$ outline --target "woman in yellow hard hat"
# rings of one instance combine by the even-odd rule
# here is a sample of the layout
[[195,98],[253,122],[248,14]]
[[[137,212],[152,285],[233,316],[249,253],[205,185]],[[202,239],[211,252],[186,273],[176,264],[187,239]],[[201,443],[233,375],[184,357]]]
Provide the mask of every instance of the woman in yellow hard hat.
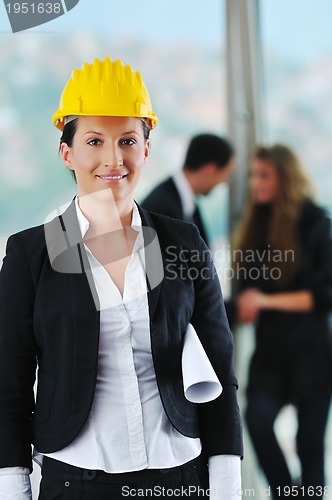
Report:
[[[31,443],[43,463],[39,500],[76,499],[97,500],[121,499],[126,496],[156,497],[161,496],[210,496],[231,497],[240,496],[240,459],[242,452],[241,422],[236,397],[237,382],[233,365],[233,344],[225,313],[218,279],[208,251],[195,226],[143,210],[134,201],[134,193],[150,150],[150,131],[158,124],[141,74],[106,57],[73,71],[52,121],[61,132],[60,155],[65,166],[73,172],[77,183],[77,195],[67,209],[43,225],[23,231],[9,238],[0,279],[0,340],[1,344],[0,383],[0,468],[0,498],[30,499]],[[182,358],[184,339],[191,322],[224,390],[214,400],[185,397]],[[37,366],[38,378],[36,402],[32,394]],[[192,371],[200,371],[200,362]]]

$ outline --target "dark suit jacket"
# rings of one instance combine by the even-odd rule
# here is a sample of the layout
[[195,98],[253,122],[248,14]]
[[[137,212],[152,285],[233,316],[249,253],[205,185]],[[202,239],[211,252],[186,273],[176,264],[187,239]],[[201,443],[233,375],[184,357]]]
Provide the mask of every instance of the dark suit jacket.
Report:
[[[170,177],[155,187],[141,203],[142,207],[147,210],[172,217],[181,220],[185,220],[185,218],[182,203],[178,190],[172,178]],[[198,228],[202,237],[208,246],[209,243],[207,234],[202,220],[198,211],[195,218],[193,221]]]
[[[74,440],[88,417],[95,392],[98,357],[99,315],[96,295],[86,253],[82,242],[73,202],[64,214],[45,225],[26,230],[10,237],[0,279],[0,466],[31,466],[31,442],[41,452],[52,452],[62,448]],[[237,381],[233,369],[233,342],[225,315],[219,283],[206,247],[194,225],[178,221],[140,209],[144,229],[152,353],[161,400],[170,421],[179,432],[191,437],[201,436],[205,452],[209,455],[224,453],[242,455],[241,423],[236,398]],[[198,405],[189,402],[184,398],[181,366],[181,357],[184,333],[189,322],[193,324],[224,388],[223,393],[214,402]],[[156,254],[149,254],[149,247],[154,244],[160,247],[161,276]],[[38,368],[38,388],[35,404],[33,390],[36,368]]]

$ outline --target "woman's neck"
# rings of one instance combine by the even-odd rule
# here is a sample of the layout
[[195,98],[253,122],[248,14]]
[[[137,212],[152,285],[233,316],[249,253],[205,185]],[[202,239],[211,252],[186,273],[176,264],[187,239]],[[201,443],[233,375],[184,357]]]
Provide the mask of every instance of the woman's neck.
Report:
[[90,237],[116,231],[122,229],[131,225],[134,200],[124,200],[120,202],[116,202],[108,193],[99,192],[78,197],[78,204],[83,214],[88,220],[90,224],[88,232],[89,236]]

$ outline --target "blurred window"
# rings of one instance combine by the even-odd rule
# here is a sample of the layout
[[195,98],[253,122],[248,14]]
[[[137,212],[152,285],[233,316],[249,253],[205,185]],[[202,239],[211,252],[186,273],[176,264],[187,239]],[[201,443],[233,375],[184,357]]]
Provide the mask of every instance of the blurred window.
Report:
[[260,4],[260,14],[263,60],[263,78],[264,96],[262,104],[264,132],[264,140],[268,142],[282,142],[295,149],[302,161],[316,189],[317,201],[332,210],[331,184],[332,180],[331,158],[332,154],[332,103],[331,92],[332,70],[332,39],[331,34],[332,4],[331,0],[306,0],[305,5],[302,0],[262,0]]

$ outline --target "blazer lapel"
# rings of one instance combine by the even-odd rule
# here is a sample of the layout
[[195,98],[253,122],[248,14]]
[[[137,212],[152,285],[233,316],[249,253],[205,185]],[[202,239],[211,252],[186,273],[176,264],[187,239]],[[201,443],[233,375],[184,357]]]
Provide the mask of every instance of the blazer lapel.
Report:
[[164,276],[164,264],[162,248],[161,248],[156,230],[151,217],[148,212],[147,212],[140,207],[138,207],[142,221],[142,227],[144,243],[145,256],[146,276],[148,292],[148,300],[150,316],[150,321],[153,318],[160,295],[161,286]]
[[52,268],[56,271],[62,273],[69,274],[73,283],[84,284],[88,284],[96,309],[99,310],[99,301],[87,255],[84,246],[80,230],[75,207],[75,203],[73,200],[64,213],[52,220],[49,224],[45,225],[45,234],[48,252]]
[[64,213],[60,215],[44,226],[47,249],[51,265],[56,275],[56,280],[59,284],[58,289],[70,303],[71,319],[68,325],[69,336],[68,341],[73,345],[72,370],[73,399],[85,397],[80,390],[83,375],[91,370],[96,370],[98,355],[99,333],[100,325],[99,302],[87,255],[83,243],[75,208],[74,200]]

